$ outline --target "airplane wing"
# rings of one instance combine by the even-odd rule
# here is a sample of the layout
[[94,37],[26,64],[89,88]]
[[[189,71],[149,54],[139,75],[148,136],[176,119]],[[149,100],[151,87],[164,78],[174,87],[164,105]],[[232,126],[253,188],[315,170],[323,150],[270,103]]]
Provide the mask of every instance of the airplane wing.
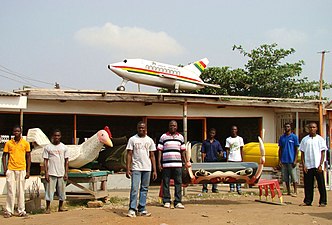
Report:
[[204,86],[216,88],[221,88],[220,85],[205,83],[198,83]]
[[[204,86],[216,88],[220,88],[220,85],[212,84],[201,82],[199,82],[191,80],[190,82],[195,84]],[[173,76],[165,74],[159,74],[160,77],[165,78],[177,80],[178,80],[180,79],[175,76]]]

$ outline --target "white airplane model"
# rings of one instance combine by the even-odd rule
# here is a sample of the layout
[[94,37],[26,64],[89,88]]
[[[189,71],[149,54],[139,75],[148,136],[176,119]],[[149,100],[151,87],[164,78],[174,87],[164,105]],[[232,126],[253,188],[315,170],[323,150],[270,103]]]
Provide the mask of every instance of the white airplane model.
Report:
[[208,87],[220,88],[220,86],[212,84],[204,83],[200,77],[200,75],[206,67],[209,62],[207,58],[205,58],[190,64],[182,67],[160,63],[158,62],[141,59],[126,59],[122,62],[107,65],[109,69],[119,76],[123,78],[121,85],[116,89],[119,91],[125,91],[125,85],[128,81],[132,81],[136,83],[159,87],[166,88],[170,90],[175,90],[176,93],[180,90],[194,90],[201,89],[207,86]]

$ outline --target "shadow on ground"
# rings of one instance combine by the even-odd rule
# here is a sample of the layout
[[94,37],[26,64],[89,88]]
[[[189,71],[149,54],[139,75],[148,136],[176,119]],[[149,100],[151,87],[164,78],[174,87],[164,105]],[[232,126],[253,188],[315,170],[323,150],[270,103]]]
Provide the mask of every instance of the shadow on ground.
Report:
[[316,217],[324,218],[325,219],[332,220],[332,213],[330,212],[324,212],[322,213],[307,213],[310,215]]

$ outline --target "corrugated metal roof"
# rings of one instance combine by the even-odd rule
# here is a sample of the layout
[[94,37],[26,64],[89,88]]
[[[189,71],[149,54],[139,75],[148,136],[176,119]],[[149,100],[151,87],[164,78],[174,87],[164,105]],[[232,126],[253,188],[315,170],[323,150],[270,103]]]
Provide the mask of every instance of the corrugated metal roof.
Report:
[[25,96],[21,96],[21,94],[15,93],[14,92],[2,91],[0,89],[0,109],[26,109],[27,107],[27,97]]
[[0,89],[0,96],[19,96],[21,95],[13,92],[1,91]]
[[[152,93],[130,92],[87,90],[72,90],[50,89],[23,89],[15,92],[28,97],[29,100],[33,100],[80,101],[119,102],[127,102],[158,103],[162,103],[181,104],[185,102],[190,104],[211,105],[215,105],[219,107],[229,106],[248,107],[282,108],[297,109],[310,110],[314,112],[318,110],[318,105],[321,101],[317,100],[297,99],[267,98],[256,97],[234,96],[210,95],[187,94],[181,93]],[[326,100],[322,102],[326,105]]]

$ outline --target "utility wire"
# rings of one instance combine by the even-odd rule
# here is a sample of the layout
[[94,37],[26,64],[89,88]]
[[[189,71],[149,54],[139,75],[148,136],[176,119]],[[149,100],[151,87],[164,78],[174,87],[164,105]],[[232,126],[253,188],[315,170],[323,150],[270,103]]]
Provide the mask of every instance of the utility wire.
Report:
[[29,80],[42,83],[47,84],[53,85],[53,83],[51,83],[35,79],[25,76],[23,76],[1,65],[0,66],[1,67],[2,67],[6,69],[7,70],[4,70],[0,69],[0,71],[2,71],[9,74],[13,75],[27,81],[28,83],[29,81]]
[[[25,81],[25,83],[21,81],[16,80],[7,76],[1,75],[0,76],[17,82],[25,84],[28,84],[35,87],[39,87],[35,85],[34,85],[29,81],[32,81],[37,82],[49,85],[54,85],[54,83],[47,82],[40,80],[32,78],[16,72],[4,66],[0,65],[0,67],[4,68],[6,70],[0,69],[0,71],[1,71],[5,73],[13,75],[20,78],[21,79]],[[73,89],[77,89],[75,88],[63,85],[65,87]]]
[[[10,80],[21,83],[26,85],[28,83],[15,79],[11,78],[7,76],[3,75],[0,74],[0,77],[3,77]],[[33,85],[31,86],[38,87],[34,85]]]

